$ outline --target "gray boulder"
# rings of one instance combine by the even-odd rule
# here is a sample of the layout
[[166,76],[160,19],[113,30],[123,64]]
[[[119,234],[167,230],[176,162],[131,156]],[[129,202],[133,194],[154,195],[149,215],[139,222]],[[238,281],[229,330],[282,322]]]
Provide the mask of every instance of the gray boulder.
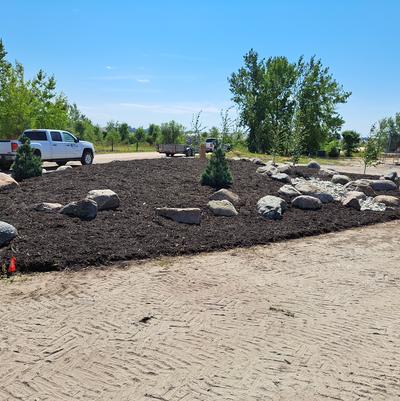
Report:
[[76,202],[72,202],[63,207],[60,211],[60,213],[73,217],[77,217],[83,220],[91,220],[95,218],[97,214],[98,207],[96,202],[90,199],[87,199]]
[[370,185],[372,181],[373,180],[364,179],[360,179],[355,181],[350,181],[349,183],[345,185],[345,188],[351,191],[363,192],[366,196],[370,196],[373,197],[376,195],[375,192]]
[[334,174],[331,181],[335,184],[339,184],[344,185],[350,182],[351,180],[348,176],[339,174]]
[[321,168],[320,164],[315,161],[310,161],[307,165],[308,168],[317,169],[317,170],[321,169]]
[[274,174],[277,174],[278,172],[277,168],[271,164],[270,164],[257,168],[256,173],[259,174],[264,175],[268,175],[270,176]]
[[56,169],[56,171],[64,171],[72,169],[72,166],[66,165],[62,166],[61,166]]
[[211,200],[226,200],[234,204],[235,204],[239,203],[240,199],[238,195],[235,193],[227,189],[220,189],[209,196],[210,201]]
[[384,178],[386,180],[390,180],[394,182],[396,182],[398,177],[398,175],[396,171],[389,171],[385,173]]
[[45,212],[49,213],[50,212],[54,212],[60,210],[63,206],[62,204],[58,203],[51,203],[43,202],[45,203],[41,203],[34,206],[34,210],[41,212]]
[[198,208],[172,208],[165,207],[161,208],[156,208],[156,214],[162,217],[167,218],[179,223],[192,224],[200,224],[201,220],[201,210]]
[[319,199],[312,196],[304,195],[300,195],[292,200],[291,204],[293,205],[291,206],[304,210],[317,210],[321,208],[322,207],[322,203]]
[[323,168],[320,170],[320,174],[325,176],[328,177],[333,177],[333,176],[338,174],[336,170],[329,168]]
[[8,243],[14,238],[18,235],[18,233],[15,227],[5,222],[1,221],[0,222],[0,247],[7,244]]
[[375,191],[387,191],[396,190],[397,188],[397,186],[393,181],[384,179],[385,180],[373,180],[370,184],[371,188]]
[[278,173],[271,175],[271,177],[274,180],[285,183],[290,184],[291,182],[291,180],[287,173]]
[[0,173],[0,190],[2,189],[11,188],[15,188],[19,187],[19,186],[18,182],[13,179],[10,175],[4,173]]
[[341,204],[346,207],[356,209],[354,210],[359,210],[361,209],[360,198],[356,195],[353,194],[353,195],[349,192],[346,197],[343,198]]
[[118,208],[120,205],[120,200],[117,194],[113,191],[109,189],[105,189],[101,190],[90,190],[86,198],[95,201],[97,205],[99,211],[104,210],[112,210]]
[[301,195],[301,194],[296,188],[291,185],[285,184],[287,185],[283,185],[278,191],[279,195],[280,195],[286,198],[290,198],[295,197]]
[[269,195],[260,199],[257,203],[257,211],[263,218],[273,220],[281,219],[283,213],[287,206],[287,203],[282,199],[278,197]]
[[301,194],[310,196],[314,197],[318,199],[323,203],[329,203],[334,201],[334,197],[330,194],[326,192],[321,191],[318,187],[310,183],[303,182],[303,183],[296,184],[295,187]]
[[219,216],[223,216],[230,217],[238,215],[238,213],[234,206],[230,201],[226,200],[212,200],[208,202],[208,206],[214,215]]
[[377,195],[373,200],[374,203],[382,203],[387,206],[392,207],[396,207],[400,206],[400,199],[394,196],[386,195]]
[[360,200],[364,200],[368,197],[362,192],[358,191],[349,191],[346,195],[346,197],[353,197]]
[[319,191],[319,188],[316,186],[310,183],[306,182],[301,182],[297,184],[296,183],[295,187],[301,194],[305,195],[309,195],[320,192]]
[[277,171],[280,173],[284,173],[289,174],[291,171],[292,167],[288,164],[285,164],[281,165],[277,167]]

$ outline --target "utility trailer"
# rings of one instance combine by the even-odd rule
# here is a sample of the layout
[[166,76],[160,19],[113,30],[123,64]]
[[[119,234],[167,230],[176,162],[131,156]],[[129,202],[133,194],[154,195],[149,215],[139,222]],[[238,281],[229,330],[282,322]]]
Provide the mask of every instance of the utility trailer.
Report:
[[176,144],[158,144],[157,147],[157,151],[160,153],[164,153],[168,157],[174,156],[176,154],[183,154],[187,157],[194,156],[195,154],[195,150],[192,146],[188,145]]

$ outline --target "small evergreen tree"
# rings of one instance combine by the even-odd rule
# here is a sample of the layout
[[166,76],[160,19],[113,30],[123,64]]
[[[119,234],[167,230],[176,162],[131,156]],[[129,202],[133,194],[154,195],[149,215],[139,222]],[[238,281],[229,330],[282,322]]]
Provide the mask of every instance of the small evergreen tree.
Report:
[[18,181],[22,181],[24,179],[32,177],[41,176],[42,174],[42,160],[38,157],[34,156],[33,151],[30,145],[30,140],[27,136],[23,135],[20,139],[21,144],[17,151],[16,158],[12,166],[12,177]]
[[201,179],[201,184],[210,186],[218,189],[230,186],[233,181],[231,173],[225,157],[224,151],[219,144],[216,149],[213,153],[204,172],[203,173]]
[[347,130],[349,131],[344,131],[342,134],[342,138],[343,147],[345,151],[345,155],[348,157],[351,157],[353,152],[355,151],[358,146],[360,142],[360,134],[355,131],[351,130]]

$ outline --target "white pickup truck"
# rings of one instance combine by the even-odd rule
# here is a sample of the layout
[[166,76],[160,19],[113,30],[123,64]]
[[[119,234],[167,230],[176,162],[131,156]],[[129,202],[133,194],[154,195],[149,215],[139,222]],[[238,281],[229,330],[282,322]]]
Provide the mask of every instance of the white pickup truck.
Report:
[[[92,164],[95,154],[95,150],[92,143],[80,140],[69,132],[60,130],[40,129],[32,129],[24,131],[23,135],[27,136],[30,140],[30,144],[33,149],[35,155],[45,161],[56,162],[59,166],[64,165],[69,161],[79,161],[84,165]],[[6,170],[10,168],[15,158],[18,147],[21,143],[16,140],[0,140],[0,168]]]

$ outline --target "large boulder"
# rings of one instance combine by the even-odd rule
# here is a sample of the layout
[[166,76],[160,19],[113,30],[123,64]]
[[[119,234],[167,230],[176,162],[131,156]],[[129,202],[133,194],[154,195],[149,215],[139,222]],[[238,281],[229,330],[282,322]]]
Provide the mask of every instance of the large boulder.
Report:
[[301,182],[297,184],[296,183],[295,187],[301,194],[306,195],[311,195],[319,192],[319,188],[316,186],[310,183],[306,182]]
[[346,195],[346,197],[353,197],[360,200],[364,200],[368,197],[362,192],[358,191],[349,191]]
[[343,206],[357,210],[359,210],[361,209],[360,198],[359,192],[355,191],[351,191],[343,198],[341,202]]
[[396,171],[389,171],[385,173],[384,178],[385,180],[389,180],[395,182],[397,181],[398,175]]
[[320,171],[320,175],[322,175],[328,177],[333,177],[333,176],[338,174],[339,173],[335,170],[330,168],[322,168]]
[[286,201],[278,197],[269,195],[260,199],[257,203],[257,211],[263,218],[273,220],[281,219],[283,213],[287,206]]
[[48,212],[46,213],[58,211],[64,206],[62,204],[58,203],[52,203],[44,202],[34,206],[34,210],[41,212]]
[[320,164],[315,161],[310,161],[307,165],[307,167],[313,169],[320,170],[321,168]]
[[226,200],[234,204],[235,204],[239,203],[240,199],[238,195],[235,193],[227,189],[220,189],[209,196],[210,201],[211,200]]
[[376,194],[374,190],[372,188],[370,184],[371,184],[372,180],[366,179],[361,179],[354,181],[350,181],[349,183],[345,185],[345,188],[351,191],[363,192],[366,196],[374,197]]
[[271,177],[274,180],[284,183],[290,184],[291,182],[291,180],[288,174],[284,173],[278,173],[271,175]]
[[317,198],[313,196],[304,195],[300,195],[293,199],[291,203],[294,207],[305,210],[317,210],[321,208],[322,206],[322,201]]
[[270,176],[274,174],[277,174],[278,172],[277,168],[271,164],[267,164],[267,165],[257,168],[256,173],[259,174],[264,175],[268,175]]
[[95,201],[97,205],[99,211],[104,210],[117,209],[120,205],[120,200],[117,194],[113,191],[109,189],[105,189],[101,190],[90,190],[86,198]]
[[72,202],[63,207],[60,211],[60,213],[73,217],[77,217],[83,220],[91,220],[95,218],[97,214],[98,207],[96,202],[90,199],[87,199],[76,202]]
[[0,190],[2,189],[11,188],[15,188],[19,186],[18,182],[13,179],[10,175],[4,173],[0,173]]
[[396,190],[397,188],[397,186],[393,181],[384,179],[385,180],[373,180],[370,184],[371,188],[375,191],[387,191]]
[[285,184],[287,185],[283,185],[278,191],[279,195],[283,196],[285,198],[290,198],[295,197],[301,195],[301,194],[296,188],[291,185]]
[[223,216],[230,217],[238,215],[238,213],[234,206],[230,201],[226,200],[212,200],[208,202],[208,206],[214,215],[219,216]]
[[382,203],[387,206],[392,207],[396,207],[400,206],[400,199],[394,196],[384,195],[377,195],[373,200],[374,203]]
[[334,196],[326,192],[320,190],[317,186],[310,183],[304,182],[302,182],[297,184],[296,183],[295,187],[302,195],[306,195],[314,197],[318,199],[323,203],[329,203],[334,201]]
[[18,233],[15,227],[5,222],[1,221],[0,222],[0,247],[7,244],[8,243],[14,238],[18,235]]
[[156,208],[156,214],[163,217],[167,218],[179,223],[192,224],[200,224],[201,220],[201,210],[198,208],[174,208],[165,207],[161,208]]
[[284,164],[279,166],[278,165],[277,169],[279,173],[283,173],[290,174],[292,168],[291,165],[287,164]]
[[348,176],[340,174],[334,174],[331,181],[335,184],[339,184],[344,185],[350,182],[351,180]]

